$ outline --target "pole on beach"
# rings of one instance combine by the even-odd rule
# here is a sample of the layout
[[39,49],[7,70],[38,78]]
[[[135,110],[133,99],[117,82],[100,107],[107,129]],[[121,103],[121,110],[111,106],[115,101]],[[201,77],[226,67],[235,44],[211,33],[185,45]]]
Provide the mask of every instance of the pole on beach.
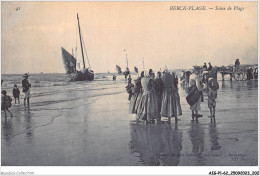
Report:
[[127,54],[127,50],[126,49],[124,50],[126,53],[126,71],[128,71],[128,63]]
[[146,75],[144,63],[144,56],[142,61],[143,65],[143,69],[145,74]]
[[128,69],[128,63],[127,54],[126,52],[126,57],[127,67]]

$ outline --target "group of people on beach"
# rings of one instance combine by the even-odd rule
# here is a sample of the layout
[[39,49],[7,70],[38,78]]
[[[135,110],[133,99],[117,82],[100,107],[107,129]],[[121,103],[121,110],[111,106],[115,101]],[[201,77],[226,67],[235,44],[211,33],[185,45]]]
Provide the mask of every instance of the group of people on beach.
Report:
[[[209,61],[208,66],[205,62],[203,66],[192,66],[198,71],[197,75],[198,75],[202,78],[201,82],[207,84],[208,84],[209,78],[211,77],[215,77],[216,80],[217,78],[218,67],[213,67]],[[182,76],[180,77],[181,83],[184,87],[190,87],[190,75],[192,75],[194,71],[192,70],[183,70],[182,72]]]
[[[132,79],[129,74],[128,83],[126,89],[129,95],[129,114],[136,114],[136,120],[138,123],[142,120],[149,124],[151,123],[155,123],[155,119],[159,125],[161,122],[162,124],[161,117],[168,117],[168,123],[171,123],[171,118],[175,118],[176,123],[179,119],[177,118],[182,115],[182,109],[180,103],[180,98],[177,87],[176,78],[178,82],[178,78],[176,74],[171,73],[167,70],[163,71],[163,73],[157,71],[157,77],[155,78],[154,74],[151,68],[146,76],[143,70],[139,76],[132,85]],[[191,119],[193,121],[203,116],[197,112],[201,110],[200,104],[203,100],[202,85],[202,79],[200,75],[198,70],[194,70],[195,78],[190,80],[190,85],[188,89],[188,94],[186,98],[192,112]],[[216,105],[217,91],[219,87],[217,80],[213,78],[209,78],[208,85],[210,89],[208,93],[208,106],[210,110],[210,118],[215,118],[215,109]]]
[[[23,77],[24,79],[22,81],[22,91],[24,94],[24,105],[26,108],[26,101],[27,103],[27,107],[31,106],[30,105],[30,97],[31,85],[28,80],[29,75],[28,74],[24,74]],[[12,98],[8,95],[6,90],[2,90],[1,93],[1,110],[5,111],[4,112],[6,118],[7,116],[6,112],[9,112],[12,118],[13,115],[9,109],[12,105]],[[20,91],[17,85],[15,84],[13,89],[12,92],[13,96],[15,100],[15,105],[17,101],[17,103],[20,104]],[[3,84],[3,80],[1,80],[1,84]]]
[[178,120],[178,116],[182,115],[182,111],[180,103],[180,98],[177,90],[174,86],[174,76],[170,73],[168,71],[164,71],[162,76],[161,72],[157,72],[157,76],[156,79],[152,69],[150,69],[148,75],[145,75],[143,71],[141,72],[140,76],[135,80],[133,85],[131,82],[131,75],[128,79],[128,84],[126,88],[129,95],[132,95],[131,98],[129,97],[130,102],[129,105],[129,112],[132,114],[136,114],[136,119],[139,123],[142,119],[148,123],[153,123],[157,120],[157,123],[161,123],[161,116],[168,117],[169,123],[174,116],[176,121]]

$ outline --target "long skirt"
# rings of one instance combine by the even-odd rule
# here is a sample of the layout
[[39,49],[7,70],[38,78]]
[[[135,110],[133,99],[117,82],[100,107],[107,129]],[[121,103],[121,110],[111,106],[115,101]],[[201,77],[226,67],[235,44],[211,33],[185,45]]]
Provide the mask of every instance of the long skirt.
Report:
[[136,119],[139,120],[146,120],[150,121],[154,119],[156,119],[160,117],[159,114],[158,103],[157,98],[154,92],[149,94],[143,95],[140,102],[138,106]]
[[156,93],[156,95],[158,103],[159,113],[161,111],[162,99],[162,94],[160,93]]
[[180,99],[179,94],[176,90],[175,92],[176,102],[177,108],[177,112],[178,116],[181,116],[182,114],[182,109],[180,103]]
[[197,102],[190,107],[191,110],[197,110],[195,111],[201,110],[200,103],[201,105],[201,97],[200,97]]
[[142,98],[143,92],[141,92],[137,95],[139,96],[137,97],[134,109],[134,113],[137,114],[137,110]]
[[129,113],[132,114],[136,114],[136,110],[135,109],[137,108],[135,108],[137,100],[139,93],[135,93],[131,98],[129,106]]
[[162,101],[161,112],[161,116],[166,117],[177,117],[177,103],[176,99],[175,92],[174,90],[170,90],[164,89],[162,96]]

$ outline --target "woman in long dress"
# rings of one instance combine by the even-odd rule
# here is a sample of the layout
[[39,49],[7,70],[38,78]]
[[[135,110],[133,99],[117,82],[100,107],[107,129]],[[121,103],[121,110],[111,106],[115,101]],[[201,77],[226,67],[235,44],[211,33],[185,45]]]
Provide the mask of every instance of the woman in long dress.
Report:
[[141,77],[138,77],[135,81],[134,79],[133,95],[131,98],[129,106],[129,113],[132,114],[136,114],[137,112],[136,108],[137,102],[139,95],[140,93],[141,95]]
[[159,111],[161,111],[162,98],[163,88],[163,82],[161,76],[161,72],[157,72],[157,77],[154,81],[155,85],[155,91],[158,102]]
[[143,89],[143,93],[142,97],[138,106],[136,119],[137,119],[138,122],[140,119],[144,120],[148,123],[154,123],[154,119],[157,119],[158,124],[160,120],[160,118],[158,104],[157,98],[153,89],[153,85],[154,83],[152,79],[148,76],[145,76],[145,77],[141,79],[141,84]]
[[[135,114],[137,114],[137,110],[139,105],[140,104],[143,93],[143,89],[141,83],[141,79],[144,77],[144,71],[142,71],[140,75],[140,79],[139,80],[140,82],[138,83],[140,86],[140,91],[137,97],[135,104],[134,110]],[[138,118],[137,121],[139,120]]]
[[[161,116],[166,117],[168,117],[168,123],[171,123],[171,118],[174,117],[176,122],[178,121],[178,116],[182,115],[182,112],[181,107],[179,103],[179,95],[173,83],[174,82],[174,78],[171,74],[166,71],[162,78],[164,87],[163,89],[162,100],[161,112]],[[178,104],[178,108],[177,110],[177,106]]]
[[195,117],[197,121],[199,117],[203,117],[197,112],[201,110],[200,103],[201,105],[202,92],[202,88],[200,84],[200,81],[198,76],[196,76],[196,78],[191,80],[190,83],[191,87],[190,85],[189,92],[187,98],[188,103],[190,104],[190,108],[192,112],[192,121],[194,121],[194,117]]

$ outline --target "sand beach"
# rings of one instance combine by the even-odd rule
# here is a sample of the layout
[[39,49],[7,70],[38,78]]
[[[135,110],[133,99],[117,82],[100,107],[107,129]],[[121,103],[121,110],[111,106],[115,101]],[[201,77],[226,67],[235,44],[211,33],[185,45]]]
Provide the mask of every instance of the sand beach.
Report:
[[[205,101],[201,104],[203,117],[197,122],[191,122],[191,113],[185,99],[186,91],[179,84],[179,91],[183,113],[178,124],[173,121],[169,124],[155,124],[147,125],[143,123],[136,124],[134,115],[128,114],[128,96],[125,90],[126,83],[123,77],[119,76],[116,82],[112,82],[112,75],[101,75],[93,82],[65,82],[62,75],[36,75],[29,77],[32,84],[31,108],[24,108],[21,100],[21,104],[12,106],[13,117],[8,116],[5,120],[3,112],[1,114],[1,160],[3,166],[257,166],[258,160],[258,95],[258,82],[254,80],[248,81],[218,81],[220,86],[218,93],[215,122],[208,118],[209,112],[206,93],[204,92]],[[10,94],[13,83],[19,83],[20,75],[3,75],[6,81],[2,87]]]

